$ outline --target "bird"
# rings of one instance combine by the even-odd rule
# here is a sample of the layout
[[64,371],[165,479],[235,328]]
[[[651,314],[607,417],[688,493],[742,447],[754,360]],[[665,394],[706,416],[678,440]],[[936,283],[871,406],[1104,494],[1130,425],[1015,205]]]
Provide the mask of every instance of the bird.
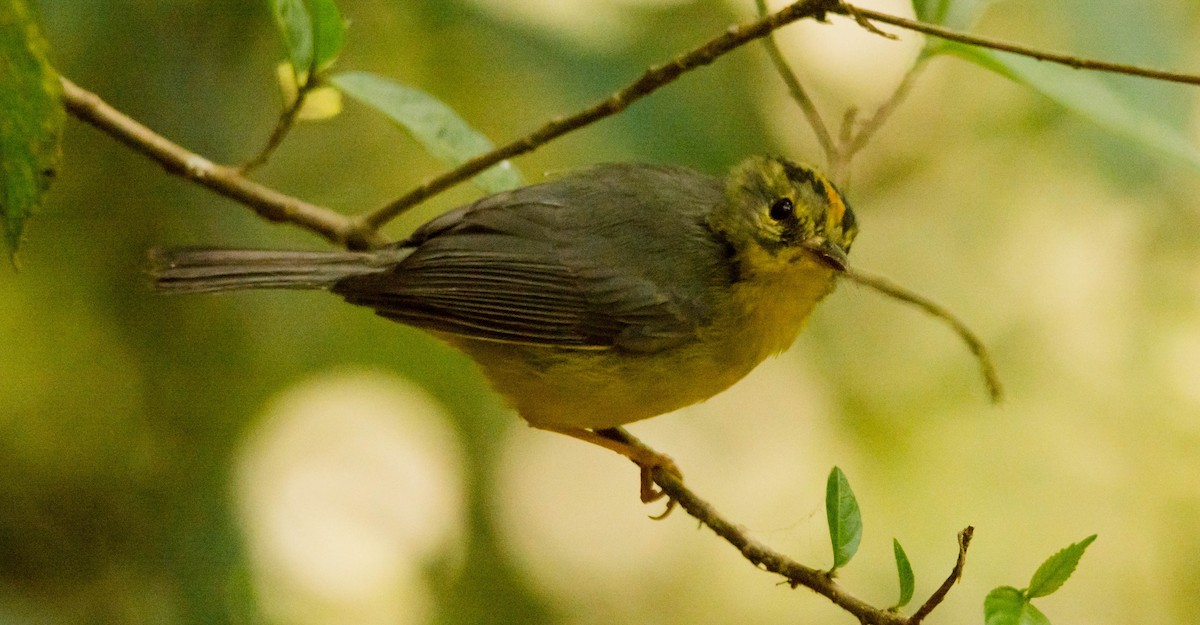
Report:
[[641,468],[641,499],[648,503],[664,496],[651,482],[656,467],[682,477],[672,459],[624,437],[618,427],[703,401],[735,384],[766,358],[790,348],[815,305],[833,290],[859,228],[854,213],[836,186],[815,168],[776,156],[750,156],[720,178],[681,166],[620,162],[587,166],[547,181],[492,194],[433,218],[402,240],[368,251],[261,250],[189,247],[151,250],[149,271],[154,287],[163,292],[194,293],[252,289],[324,289],[390,320],[424,330],[465,353],[476,362],[492,387],[529,425],[596,444],[626,456]]

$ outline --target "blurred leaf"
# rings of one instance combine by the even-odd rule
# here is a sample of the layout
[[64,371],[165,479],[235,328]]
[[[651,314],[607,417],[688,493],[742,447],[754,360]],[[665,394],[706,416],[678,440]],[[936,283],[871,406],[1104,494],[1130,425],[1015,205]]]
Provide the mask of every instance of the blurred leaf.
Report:
[[1060,588],[1074,572],[1082,556],[1089,545],[1096,539],[1097,535],[1093,534],[1079,542],[1072,544],[1053,555],[1044,562],[1033,575],[1026,593],[1028,597],[1033,598],[1041,597],[1051,594]]
[[1099,78],[1095,72],[1073,69],[1012,54],[984,49],[955,42],[941,42],[933,48],[933,53],[953,54],[1036,90],[1071,111],[1110,131],[1200,168],[1200,148],[1188,141],[1182,133],[1156,117],[1124,100],[1110,85]]
[[301,108],[297,115],[297,119],[311,121],[329,119],[341,113],[343,107],[341,91],[329,86],[323,86],[309,91]]
[[1025,594],[1019,590],[1010,586],[1003,586],[994,589],[985,597],[984,606],[985,625],[1050,625],[1049,619],[1039,610],[1031,604]]
[[[342,110],[342,99],[341,92],[331,86],[323,86],[307,90],[304,103],[297,114],[297,119],[311,121],[329,119],[339,114]],[[297,75],[289,62],[282,62],[277,67],[277,74],[282,98],[286,106],[290,107],[298,96]]]
[[[427,93],[367,72],[344,72],[331,77],[331,82],[351,97],[380,111],[409,132],[434,156],[454,166],[493,149],[491,141],[470,126],[451,108]],[[504,161],[474,177],[473,182],[487,192],[492,193],[521,186],[520,175],[509,161]]]
[[41,201],[54,176],[60,160],[60,141],[64,112],[60,96],[61,86],[58,76],[48,62],[46,55],[47,45],[23,0],[0,0],[0,128],[0,217],[4,222],[5,239],[13,263],[28,218],[40,208]]
[[842,567],[850,561],[857,551],[862,536],[862,521],[859,507],[846,477],[839,467],[835,466],[827,479],[826,506],[827,518],[833,551],[834,561],[833,570]]
[[915,577],[909,560],[906,554],[898,540],[894,538],[894,551],[899,580],[900,592],[899,602],[893,607],[897,609],[902,608],[910,602],[913,596],[915,588]]
[[288,53],[288,58],[297,73],[307,71],[313,64],[313,20],[303,0],[271,0],[272,8],[276,23]]
[[333,0],[311,0],[312,26],[315,71],[319,73],[329,68],[337,58],[343,48],[345,39],[346,24]]
[[941,25],[958,30],[964,30],[973,25],[986,10],[992,4],[998,0],[914,0],[913,5],[917,16],[920,21]]

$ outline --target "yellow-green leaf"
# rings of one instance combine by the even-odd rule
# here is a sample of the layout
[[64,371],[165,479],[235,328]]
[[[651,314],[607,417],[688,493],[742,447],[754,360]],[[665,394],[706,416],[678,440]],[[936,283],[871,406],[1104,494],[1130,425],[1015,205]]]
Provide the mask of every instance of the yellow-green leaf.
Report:
[[1098,535],[1094,534],[1078,542],[1071,544],[1053,555],[1041,564],[1032,577],[1026,594],[1031,598],[1046,596],[1058,590],[1074,572],[1082,556],[1089,545],[1096,539]]

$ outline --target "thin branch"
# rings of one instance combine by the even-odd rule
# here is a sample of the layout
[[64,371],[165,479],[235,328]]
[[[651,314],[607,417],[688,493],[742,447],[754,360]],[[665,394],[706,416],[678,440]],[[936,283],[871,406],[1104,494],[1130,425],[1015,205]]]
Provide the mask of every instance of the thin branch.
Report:
[[[815,135],[818,142],[825,154],[827,164],[833,163],[838,152],[833,139],[825,123],[810,97],[805,91],[793,69],[782,54],[773,34],[764,38],[762,42],[777,72],[785,84],[793,100],[799,105]],[[755,0],[760,17],[768,14],[768,8],[765,0]]]
[[859,270],[847,267],[842,271],[842,275],[856,283],[866,286],[895,299],[914,305],[929,314],[947,322],[966,344],[975,357],[977,361],[986,386],[993,403],[998,403],[1002,400],[1003,392],[999,377],[986,347],[968,326],[947,309],[925,298],[881,277],[868,274]]
[[929,598],[910,618],[908,622],[909,625],[917,625],[926,617],[942,602],[950,590],[962,577],[967,551],[975,529],[971,525],[959,532],[958,539],[959,550],[955,565],[947,578]]
[[[743,528],[723,518],[712,505],[698,496],[684,485],[680,479],[669,471],[657,467],[652,474],[655,483],[675,502],[689,514],[732,545],[755,567],[782,576],[794,588],[803,586],[827,598],[833,603],[853,615],[864,625],[917,625],[917,621],[893,611],[875,607],[852,595],[833,580],[827,571],[806,566],[750,537]],[[609,432],[623,442],[655,452],[623,428],[612,428]],[[926,614],[939,604],[950,588],[940,589],[926,603]],[[961,575],[967,543],[963,541],[960,533],[960,554],[954,570]],[[969,537],[970,527],[963,532]]]
[[730,27],[725,33],[663,65],[652,67],[631,84],[592,106],[571,116],[556,118],[528,135],[465,162],[458,167],[426,182],[387,205],[361,218],[365,230],[376,230],[406,210],[431,196],[468,179],[501,161],[526,153],[557,137],[622,111],[633,103],[673,81],[685,72],[711,63],[721,56],[747,43],[760,38],[789,23],[808,17],[821,18],[828,12],[839,6],[837,0],[801,0],[774,13],[749,23]]
[[238,167],[238,171],[245,174],[264,164],[275,150],[280,146],[288,133],[294,125],[298,115],[305,103],[314,83],[310,78],[304,84],[297,87],[295,96],[290,104],[282,111],[270,136],[265,144],[256,155]]
[[923,65],[919,61],[907,71],[898,86],[888,98],[862,126],[854,135],[847,145],[842,146],[841,152],[846,164],[863,148],[908,95]]
[[851,15],[857,14],[862,17],[948,40],[975,46],[997,50],[1064,65],[1074,68],[1100,71],[1144,77],[1163,81],[1194,85],[1200,85],[1200,75],[1159,70],[1126,64],[1114,63],[1035,49],[995,39],[972,35],[927,23],[895,16],[848,4],[842,4],[830,9],[830,12]]
[[[318,234],[334,243],[343,245],[362,237],[351,218],[336,212],[287,195],[243,177],[236,169],[217,164],[172,142],[107,104],[98,96],[80,87],[66,78],[62,78],[63,100],[68,111],[77,118],[103,131],[127,146],[160,164],[167,172],[184,178],[250,207],[260,216],[270,221],[294,223]],[[381,242],[374,234],[367,244],[377,244]]]

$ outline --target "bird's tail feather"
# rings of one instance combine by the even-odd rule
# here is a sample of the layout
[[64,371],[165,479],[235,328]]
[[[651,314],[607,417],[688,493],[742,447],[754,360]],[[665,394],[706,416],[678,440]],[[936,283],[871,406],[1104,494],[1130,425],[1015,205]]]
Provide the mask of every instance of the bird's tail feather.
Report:
[[155,288],[164,292],[187,293],[213,292],[246,289],[325,289],[344,278],[384,271],[404,256],[406,252],[330,252],[253,250],[210,248],[157,248],[150,251],[148,272]]

